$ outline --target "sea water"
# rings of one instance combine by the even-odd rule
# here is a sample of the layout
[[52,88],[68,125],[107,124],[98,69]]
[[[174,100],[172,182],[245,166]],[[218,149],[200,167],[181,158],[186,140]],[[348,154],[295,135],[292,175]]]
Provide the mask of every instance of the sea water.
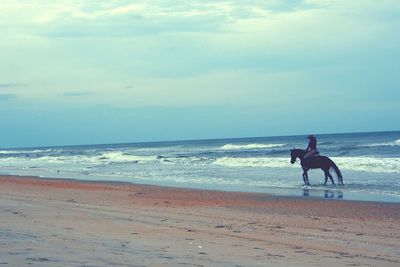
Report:
[[321,170],[309,170],[310,187],[303,187],[302,171],[299,162],[290,165],[290,148],[306,148],[308,141],[305,136],[293,136],[205,140],[98,145],[33,148],[0,149],[0,174],[35,175],[44,177],[123,182],[231,191],[261,192],[282,195],[375,201],[400,202],[400,132],[388,132],[333,134],[317,135],[320,154],[328,156],[337,164],[343,174],[344,186],[323,185],[324,175]]

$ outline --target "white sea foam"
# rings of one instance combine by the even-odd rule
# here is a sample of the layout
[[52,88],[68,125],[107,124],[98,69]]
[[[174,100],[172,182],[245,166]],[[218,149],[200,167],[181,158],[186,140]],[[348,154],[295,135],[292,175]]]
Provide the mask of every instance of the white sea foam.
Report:
[[33,154],[42,153],[51,152],[54,150],[50,149],[43,150],[39,150],[35,149],[37,150],[0,150],[0,154]]
[[[118,151],[110,151],[101,154],[83,155],[41,156],[43,157],[29,157],[12,155],[5,157],[0,157],[0,167],[35,167],[64,168],[79,168],[87,166],[92,167],[105,166],[115,163],[128,163],[173,164],[191,166],[199,166],[216,165],[228,167],[245,167],[268,168],[288,168],[299,167],[298,163],[291,165],[289,157],[225,157],[219,158],[194,156],[188,157],[161,157],[153,156],[133,155]],[[332,158],[341,170],[360,171],[364,172],[377,173],[400,174],[400,158],[393,157],[386,158],[361,156],[359,157],[334,157]]]
[[124,163],[135,162],[139,163],[148,162],[156,159],[156,157],[146,156],[129,155],[118,151],[113,152],[109,152],[99,155],[74,155],[52,156],[46,156],[33,158],[29,157],[13,157],[0,158],[0,164],[2,163],[17,165],[25,164],[28,166],[35,165],[33,166],[52,165],[63,165],[67,164],[86,165],[101,165],[113,163]]
[[364,157],[332,157],[332,160],[340,167],[338,168],[356,171],[361,171],[379,173],[400,173],[400,158],[386,158]]
[[264,144],[255,143],[251,144],[245,144],[241,145],[233,144],[227,144],[221,147],[222,150],[236,150],[245,149],[243,150],[250,149],[259,149],[272,148],[285,146],[287,144]]
[[75,155],[73,156],[46,156],[35,158],[27,158],[19,157],[9,158],[9,163],[13,160],[17,163],[21,163],[25,162],[29,165],[30,163],[37,164],[45,164],[43,165],[50,164],[75,164],[79,165],[84,164],[98,164],[99,160],[94,157],[90,157],[81,155]]
[[[400,173],[400,158],[385,158],[363,157],[333,157],[332,160],[337,164],[339,168],[344,170],[359,171],[379,173]],[[298,164],[291,165],[288,158],[263,157],[255,158],[238,158],[224,157],[216,160],[214,164],[223,166],[232,167],[253,167],[276,168],[290,168],[294,166],[298,166]]]
[[155,157],[143,156],[132,155],[126,154],[122,152],[116,151],[111,152],[107,152],[100,155],[94,155],[88,156],[84,155],[64,156],[60,156],[56,157],[52,156],[48,156],[37,158],[31,159],[34,161],[39,161],[53,163],[58,163],[63,162],[67,163],[90,164],[97,164],[118,163],[141,162],[145,162],[155,160]]
[[215,159],[214,158],[202,157],[197,157],[193,156],[195,157],[183,157],[163,158],[159,158],[160,162],[164,164],[172,164],[191,165],[206,165],[211,163],[215,161]]
[[214,163],[214,164],[219,165],[230,167],[256,167],[279,168],[286,168],[291,167],[294,165],[290,164],[290,159],[287,157],[283,158],[271,157],[261,157],[255,158],[257,157],[249,158],[238,158],[225,157],[221,158],[218,158]]
[[101,155],[96,158],[102,161],[104,161],[117,163],[130,162],[147,162],[151,161],[156,160],[156,156],[144,156],[132,155],[128,154],[118,151],[114,151],[112,152],[108,152]]
[[368,147],[383,146],[400,146],[400,139],[396,140],[392,142],[375,143],[374,143],[366,145],[361,145],[364,146]]

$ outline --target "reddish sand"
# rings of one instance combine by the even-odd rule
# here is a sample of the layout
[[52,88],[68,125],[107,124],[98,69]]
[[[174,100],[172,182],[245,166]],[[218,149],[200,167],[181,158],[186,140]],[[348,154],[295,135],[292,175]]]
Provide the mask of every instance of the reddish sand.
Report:
[[0,265],[9,266],[243,266],[400,266],[400,204],[278,197],[264,194],[238,193],[182,189],[152,186],[50,179],[41,179],[29,177],[0,176]]

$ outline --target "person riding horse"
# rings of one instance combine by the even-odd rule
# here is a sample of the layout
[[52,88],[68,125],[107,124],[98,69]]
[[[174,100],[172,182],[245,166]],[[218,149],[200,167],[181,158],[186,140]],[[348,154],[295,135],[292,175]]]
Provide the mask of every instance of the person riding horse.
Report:
[[307,137],[310,141],[306,150],[293,148],[294,149],[290,149],[291,154],[291,158],[290,163],[293,164],[295,163],[297,159],[300,159],[300,164],[303,170],[303,180],[305,185],[310,185],[308,177],[308,171],[311,169],[322,169],[325,175],[325,180],[324,184],[325,186],[329,178],[333,185],[336,185],[330,172],[331,168],[335,172],[338,179],[338,184],[343,186],[343,178],[341,172],[336,164],[329,158],[325,156],[320,156],[317,147],[317,141],[314,135],[310,135]]
[[317,140],[315,136],[313,135],[309,135],[307,138],[310,140],[307,149],[306,147],[306,152],[308,152],[304,155],[304,159],[307,159],[313,156],[315,156],[319,155],[319,151],[317,149]]

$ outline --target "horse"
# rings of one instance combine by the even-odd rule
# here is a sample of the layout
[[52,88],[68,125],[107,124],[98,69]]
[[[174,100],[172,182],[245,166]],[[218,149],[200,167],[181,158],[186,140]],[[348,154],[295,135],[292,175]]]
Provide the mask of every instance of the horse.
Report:
[[341,172],[335,163],[329,158],[325,156],[314,156],[304,160],[304,155],[307,153],[306,150],[300,149],[294,149],[289,150],[291,151],[291,164],[294,164],[297,158],[299,158],[301,166],[303,170],[303,179],[305,185],[310,185],[308,178],[308,173],[307,173],[309,169],[323,169],[325,176],[325,180],[324,185],[326,185],[329,178],[334,186],[335,184],[333,178],[329,171],[332,168],[335,172],[338,178],[338,184],[343,186],[343,178]]

